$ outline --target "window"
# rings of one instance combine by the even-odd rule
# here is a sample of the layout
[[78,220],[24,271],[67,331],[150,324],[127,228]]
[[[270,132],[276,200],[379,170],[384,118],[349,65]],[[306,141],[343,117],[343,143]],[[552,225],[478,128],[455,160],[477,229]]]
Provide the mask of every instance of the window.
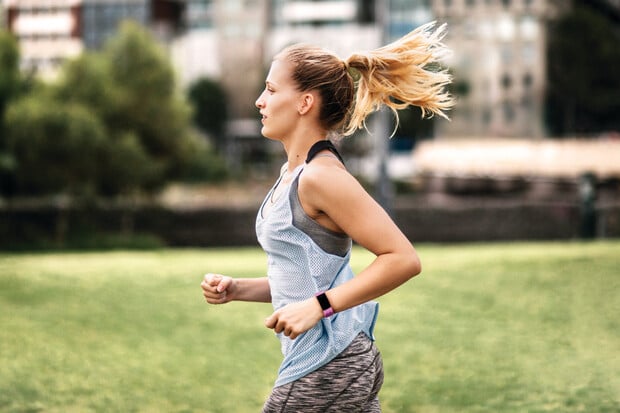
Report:
[[511,88],[512,84],[512,79],[510,75],[508,74],[504,74],[501,79],[501,82],[503,89],[507,90]]
[[491,123],[492,119],[492,112],[489,108],[485,108],[482,113],[482,120],[483,124],[487,126]]
[[504,65],[508,66],[512,65],[513,61],[513,54],[512,45],[510,44],[504,44],[501,48],[500,50],[502,62],[504,63]]
[[522,46],[521,57],[523,62],[529,65],[533,64],[536,60],[536,48],[534,44],[530,43],[527,43]]
[[504,120],[508,123],[512,123],[514,120],[516,115],[514,105],[511,103],[513,102],[505,101],[502,106],[503,106],[503,110]]

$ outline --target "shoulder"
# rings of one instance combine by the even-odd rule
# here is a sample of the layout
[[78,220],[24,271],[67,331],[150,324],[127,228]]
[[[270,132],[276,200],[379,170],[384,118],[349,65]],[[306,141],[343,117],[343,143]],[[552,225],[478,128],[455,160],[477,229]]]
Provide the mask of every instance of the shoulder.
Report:
[[344,166],[337,158],[325,156],[313,159],[305,168],[299,179],[298,191],[300,198],[304,204],[312,206],[312,209],[319,210],[325,210],[329,204],[336,202],[341,202],[352,196],[362,190],[361,186],[353,175],[349,173]]
[[315,190],[319,189],[322,187],[329,187],[335,181],[345,180],[349,178],[354,179],[352,175],[348,172],[342,163],[334,156],[321,156],[314,159],[308,164],[305,167],[303,172],[300,177],[300,186],[307,186]]

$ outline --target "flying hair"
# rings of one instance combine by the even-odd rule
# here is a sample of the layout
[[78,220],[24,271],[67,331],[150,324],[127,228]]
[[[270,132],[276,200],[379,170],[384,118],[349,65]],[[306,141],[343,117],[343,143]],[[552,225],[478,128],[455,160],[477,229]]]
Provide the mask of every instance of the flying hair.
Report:
[[446,69],[441,69],[441,60],[448,56],[450,52],[442,42],[447,27],[445,23],[434,30],[436,22],[430,22],[418,28],[394,42],[380,48],[364,53],[355,53],[344,60],[345,66],[354,71],[353,75],[356,80],[356,96],[343,132],[345,136],[350,135],[360,128],[366,128],[365,119],[373,112],[378,110],[383,106],[387,106],[393,113],[398,124],[398,111],[411,105],[420,107],[423,117],[431,117],[436,115],[449,119],[444,112],[453,106],[454,102],[446,87],[453,79]]
[[450,52],[442,43],[446,31],[446,23],[435,29],[435,21],[420,27],[392,43],[372,51],[355,53],[343,60],[328,50],[305,44],[291,45],[278,54],[274,59],[284,59],[292,63],[292,77],[300,91],[317,90],[321,97],[322,103],[319,117],[323,127],[331,134],[351,135],[357,130],[366,127],[365,120],[373,112],[386,105],[393,113],[397,122],[394,133],[398,126],[398,111],[412,105],[420,107],[423,118],[438,115],[447,119],[445,112],[453,106],[454,102],[446,87],[451,81],[451,75],[441,67],[441,62]]

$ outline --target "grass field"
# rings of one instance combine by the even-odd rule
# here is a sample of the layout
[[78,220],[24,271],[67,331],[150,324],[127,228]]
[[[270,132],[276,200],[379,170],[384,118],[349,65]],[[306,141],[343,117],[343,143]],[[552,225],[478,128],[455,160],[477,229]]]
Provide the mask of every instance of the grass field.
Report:
[[[272,385],[281,357],[276,337],[262,325],[271,308],[265,304],[237,303],[212,307],[203,302],[199,285],[205,271],[244,276],[262,275],[266,261],[260,249],[242,249],[200,249],[129,252],[0,254],[0,412],[258,412]],[[439,246],[423,245],[418,248],[424,264],[423,274],[382,299],[376,337],[385,361],[386,379],[381,395],[383,412],[620,412],[620,241],[584,243],[518,243]],[[359,269],[373,257],[357,248],[353,255],[355,269]]]

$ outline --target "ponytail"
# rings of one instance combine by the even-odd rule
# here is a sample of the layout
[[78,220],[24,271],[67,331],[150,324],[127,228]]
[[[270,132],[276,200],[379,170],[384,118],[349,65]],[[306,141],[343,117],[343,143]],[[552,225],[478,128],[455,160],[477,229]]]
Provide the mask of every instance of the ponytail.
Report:
[[454,104],[453,99],[445,87],[451,82],[451,77],[446,69],[439,69],[439,61],[447,55],[449,51],[441,42],[445,34],[446,23],[434,30],[435,22],[431,22],[420,27],[392,43],[378,49],[364,53],[355,53],[343,61],[344,68],[349,70],[356,81],[356,95],[344,127],[344,135],[350,135],[358,129],[365,127],[365,119],[373,112],[385,105],[393,112],[398,123],[398,111],[412,105],[421,107],[422,117],[431,117],[435,114],[448,119],[444,111],[449,110]]

